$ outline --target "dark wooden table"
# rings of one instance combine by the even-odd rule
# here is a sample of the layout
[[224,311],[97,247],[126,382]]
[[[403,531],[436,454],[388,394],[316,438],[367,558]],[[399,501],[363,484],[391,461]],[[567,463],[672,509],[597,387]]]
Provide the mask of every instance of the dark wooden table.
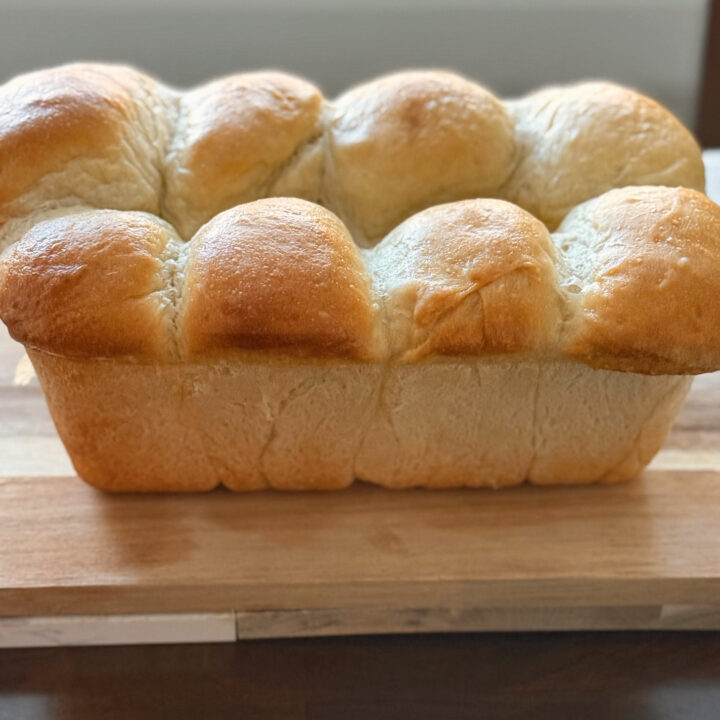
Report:
[[37,649],[0,651],[0,716],[2,720],[138,718],[210,718],[340,720],[434,720],[515,718],[605,720],[716,720],[720,715],[720,633],[549,633],[355,637],[327,639],[240,642],[235,644]]

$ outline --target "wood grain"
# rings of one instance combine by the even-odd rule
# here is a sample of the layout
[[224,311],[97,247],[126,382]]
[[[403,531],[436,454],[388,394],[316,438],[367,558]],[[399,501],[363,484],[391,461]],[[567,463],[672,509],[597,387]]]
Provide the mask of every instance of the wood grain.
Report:
[[221,613],[175,614],[104,616],[29,617],[0,618],[0,648],[104,645],[153,644],[225,642],[234,642],[236,638],[235,619],[233,612]]
[[334,608],[475,608],[479,607],[716,605],[720,596],[720,473],[691,471],[648,471],[639,481],[620,486],[541,489],[525,487],[504,491],[390,492],[365,486],[323,495],[261,493],[241,496],[222,491],[200,496],[106,496],[73,479],[21,478],[0,481],[0,614],[8,616],[113,613],[202,612]]
[[598,630],[720,630],[720,605],[708,606],[681,605],[653,606],[539,607],[401,608],[297,610],[241,612],[236,613],[236,630],[238,639],[356,635],[427,632],[517,632],[538,630],[551,631]]

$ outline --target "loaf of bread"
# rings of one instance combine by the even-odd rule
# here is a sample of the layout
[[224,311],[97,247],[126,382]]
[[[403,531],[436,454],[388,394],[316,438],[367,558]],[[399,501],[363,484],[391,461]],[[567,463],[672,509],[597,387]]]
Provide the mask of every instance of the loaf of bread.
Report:
[[182,94],[126,67],[84,63],[20,76],[0,89],[0,304],[0,315],[13,337],[25,345],[43,386],[54,421],[80,476],[101,489],[135,491],[194,491],[223,485],[232,489],[340,489],[359,479],[392,488],[610,482],[633,478],[660,447],[694,375],[720,369],[720,208],[703,195],[702,156],[692,136],[664,107],[633,91],[606,82],[551,88],[505,103],[480,86],[448,72],[404,72],[361,85],[332,102],[304,80],[273,71],[235,75]]

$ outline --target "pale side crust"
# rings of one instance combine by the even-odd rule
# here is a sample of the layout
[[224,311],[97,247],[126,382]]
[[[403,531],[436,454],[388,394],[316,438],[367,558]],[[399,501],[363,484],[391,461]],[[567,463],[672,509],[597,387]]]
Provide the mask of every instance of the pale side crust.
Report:
[[345,488],[357,478],[391,488],[422,487],[503,487],[527,481],[537,484],[571,484],[624,481],[636,475],[661,445],[690,384],[690,378],[598,371],[570,362],[451,360],[411,365],[217,361],[183,365],[68,359],[30,350],[57,428],[80,475],[94,486],[110,491],[202,491],[221,485],[240,491],[270,487],[287,490],[320,490]]

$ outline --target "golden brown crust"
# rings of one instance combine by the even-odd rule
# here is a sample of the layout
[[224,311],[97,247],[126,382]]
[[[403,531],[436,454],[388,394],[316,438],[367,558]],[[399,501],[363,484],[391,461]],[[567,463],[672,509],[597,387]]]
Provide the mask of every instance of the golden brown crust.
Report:
[[230,76],[207,84],[185,94],[182,101],[183,113],[179,121],[180,131],[173,144],[167,171],[168,194],[167,209],[170,218],[186,238],[218,213],[240,203],[261,198],[268,190],[268,184],[277,172],[302,145],[321,132],[319,122],[324,100],[320,91],[308,82],[284,73],[272,72],[257,72]]
[[[391,354],[409,362],[431,355],[474,355],[566,351],[590,365],[649,373],[706,371],[719,367],[717,287],[720,265],[716,239],[718,206],[687,190],[635,188],[641,199],[610,193],[576,212],[557,236],[565,306],[559,309],[553,252],[542,224],[517,207],[495,199],[436,205],[445,199],[495,193],[508,195],[552,225],[576,202],[616,185],[641,182],[702,186],[702,164],[697,144],[675,118],[647,97],[605,82],[550,89],[506,105],[479,86],[448,72],[403,72],[359,86],[328,106],[315,86],[283,73],[252,73],[225,78],[180,96],[131,68],[80,63],[22,76],[0,88],[0,248],[27,236],[1,263],[0,313],[16,336],[54,353],[180,358],[174,330],[190,354],[216,353],[228,348],[310,357],[378,359],[388,354],[379,337],[385,329]],[[370,245],[402,218],[423,208],[365,256],[384,299],[384,322],[375,322],[369,275],[343,223],[321,207],[286,198],[238,207],[210,221],[193,242],[182,322],[175,326],[174,299],[185,255],[171,229],[147,215],[89,213],[87,206],[160,210],[170,215],[186,237],[221,208],[270,193],[320,198],[356,231],[355,242]],[[129,275],[104,278],[113,258]],[[95,280],[67,272],[74,265],[98,272]],[[135,310],[127,311],[130,290],[139,298]],[[83,290],[88,322],[81,321]],[[145,232],[144,250],[133,242]]]
[[704,189],[704,169],[700,148],[688,130],[666,109],[653,100],[628,88],[605,82],[588,82],[564,87],[548,87],[512,104],[521,159],[510,180],[500,191],[500,195],[526,209],[554,229],[572,207],[614,188],[632,185],[670,185]]
[[592,273],[587,277],[578,321],[572,324],[567,342],[568,353],[594,367],[652,374],[706,373],[720,367],[720,208],[701,193],[687,188],[630,187],[612,191],[574,210],[559,229],[572,242],[574,237],[589,237],[588,261]]
[[330,212],[314,204],[298,199],[280,198],[256,201],[222,213],[201,229],[193,239],[186,272],[185,287],[180,320],[183,346],[191,356],[230,349],[265,350],[318,357],[339,357],[365,360],[373,357],[374,317],[369,278],[359,253],[344,225]]
[[504,201],[487,199],[462,201],[432,208],[415,215],[400,226],[370,253],[373,271],[385,300],[385,313],[389,324],[390,346],[406,361],[414,361],[430,355],[482,355],[522,352],[549,345],[558,319],[559,293],[555,283],[554,250],[545,226],[520,208]]
[[171,310],[162,258],[172,232],[167,225],[143,213],[104,210],[83,212],[38,223],[17,243],[0,256],[0,314],[15,339],[29,347],[73,357],[102,357],[130,355],[154,359],[166,359],[171,356],[173,344]]
[[160,164],[167,132],[163,103],[168,102],[154,80],[130,68],[95,64],[73,64],[20,76],[0,87],[0,223],[35,210],[47,201],[75,204],[85,202],[99,206],[159,212]]
[[0,202],[4,205],[25,192],[43,175],[57,170],[76,157],[105,154],[107,146],[117,144],[120,138],[120,128],[111,122],[111,114],[127,114],[129,102],[102,78],[91,72],[68,69],[64,71],[46,71],[20,77],[3,86],[0,95],[1,120],[0,125]]
[[358,235],[355,240],[378,239],[411,214],[435,204],[464,198],[493,195],[511,171],[514,158],[513,124],[503,104],[487,90],[452,73],[419,71],[390,75],[357,87],[340,97],[334,105],[330,131],[330,154],[325,187],[328,202]]

